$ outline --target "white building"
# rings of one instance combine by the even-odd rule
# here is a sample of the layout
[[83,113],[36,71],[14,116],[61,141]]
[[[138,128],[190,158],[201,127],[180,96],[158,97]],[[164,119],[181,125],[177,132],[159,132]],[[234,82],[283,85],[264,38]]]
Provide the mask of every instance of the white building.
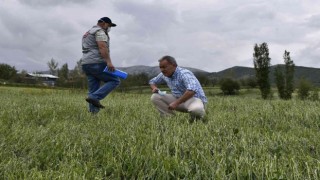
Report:
[[42,74],[28,73],[26,76],[29,78],[33,79],[37,81],[41,81],[44,85],[53,86],[54,86],[56,81],[59,77],[49,74]]

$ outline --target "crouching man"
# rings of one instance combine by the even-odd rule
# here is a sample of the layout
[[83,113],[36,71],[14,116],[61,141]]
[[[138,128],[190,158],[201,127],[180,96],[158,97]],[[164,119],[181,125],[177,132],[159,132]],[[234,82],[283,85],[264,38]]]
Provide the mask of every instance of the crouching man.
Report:
[[[207,99],[203,90],[198,80],[192,72],[186,69],[182,68],[178,66],[176,61],[174,57],[168,56],[164,56],[159,60],[159,65],[161,72],[160,74],[150,80],[149,84],[152,90],[151,100],[160,113],[160,116],[163,117],[174,115],[174,111],[185,112],[190,114],[191,120],[204,118],[205,114],[205,104],[207,103]],[[157,84],[163,84],[165,82],[170,89],[172,94],[164,94],[157,88]]]

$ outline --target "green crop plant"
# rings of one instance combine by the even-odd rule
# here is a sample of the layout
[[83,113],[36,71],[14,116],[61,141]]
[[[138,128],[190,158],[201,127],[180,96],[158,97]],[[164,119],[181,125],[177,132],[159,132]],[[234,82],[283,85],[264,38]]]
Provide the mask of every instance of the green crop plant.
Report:
[[127,93],[115,92],[101,102],[107,107],[94,116],[87,112],[87,105],[84,99],[86,95],[86,91],[4,87],[0,87],[0,179],[179,179],[320,179],[320,128],[319,101],[303,101],[297,98],[285,101],[276,99],[267,101],[256,97],[234,96],[230,97],[208,96],[209,102],[207,106],[208,116],[208,123],[199,122],[189,123],[189,114],[179,113],[173,117],[161,120],[158,113],[150,102],[150,94]]

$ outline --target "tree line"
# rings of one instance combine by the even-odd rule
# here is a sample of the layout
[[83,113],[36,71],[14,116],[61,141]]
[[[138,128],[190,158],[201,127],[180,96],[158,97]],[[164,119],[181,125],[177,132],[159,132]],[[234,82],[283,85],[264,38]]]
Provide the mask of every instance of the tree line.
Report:
[[[271,59],[269,56],[269,51],[268,44],[264,42],[261,44],[255,44],[253,50],[253,61],[256,77],[248,77],[244,79],[237,80],[228,76],[221,78],[215,78],[211,79],[204,75],[195,73],[195,75],[203,86],[209,87],[219,86],[223,95],[233,95],[238,93],[241,87],[252,88],[258,87],[264,100],[272,97],[270,78],[270,73]],[[292,95],[296,88],[298,89],[298,94],[301,99],[305,99],[311,96],[317,97],[318,92],[316,90],[314,94],[310,94],[313,87],[311,83],[305,79],[301,79],[297,85],[294,84],[294,77],[295,65],[290,56],[290,51],[285,50],[283,57],[284,61],[284,65],[278,65],[275,70],[274,75],[275,82],[279,97],[279,98],[287,100],[292,98]],[[80,59],[76,64],[74,68],[70,70],[68,64],[66,63],[59,67],[59,63],[53,58],[47,62],[49,73],[59,77],[56,82],[56,86],[60,87],[75,88],[80,88],[84,89],[87,88],[87,83],[86,76],[83,74]],[[7,64],[0,64],[0,79],[17,83],[30,83],[30,81],[26,81],[25,78],[28,71],[22,70],[19,74],[13,65],[11,66]],[[148,82],[150,78],[146,73],[141,73],[128,76],[126,80],[121,81],[120,87],[118,88],[120,91],[124,91],[132,89],[140,89],[145,86],[148,86]]]
[[[269,51],[268,44],[265,42],[259,45],[255,43],[254,47],[253,60],[257,83],[263,99],[267,99],[272,97],[271,91],[270,78],[269,79],[270,73],[270,64],[271,59],[269,56]],[[284,66],[278,65],[277,66],[274,73],[275,81],[278,93],[279,98],[286,100],[292,99],[292,95],[295,90],[294,73],[295,69],[295,65],[293,61],[290,56],[290,52],[286,50],[283,55],[284,62]],[[310,95],[315,99],[319,99],[318,96],[318,90],[316,89],[314,90],[312,95],[310,93],[312,87],[311,83],[304,79],[301,79],[297,85],[298,91],[298,97],[301,99],[307,99]]]

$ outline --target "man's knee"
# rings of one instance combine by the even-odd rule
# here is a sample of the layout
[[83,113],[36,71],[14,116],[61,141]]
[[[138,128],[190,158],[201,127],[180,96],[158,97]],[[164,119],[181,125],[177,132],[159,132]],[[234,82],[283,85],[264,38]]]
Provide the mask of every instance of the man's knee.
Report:
[[193,109],[189,111],[190,113],[195,114],[202,116],[205,115],[205,110],[202,108],[196,108],[198,109]]
[[195,104],[195,105],[189,107],[188,111],[189,113],[197,116],[201,116],[201,117],[205,115],[205,110],[203,105],[199,105]]
[[120,79],[116,78],[118,79],[115,79],[111,81],[108,81],[106,82],[115,88],[117,88],[120,84],[120,82],[121,84]]
[[120,79],[116,79],[118,80],[114,81],[115,86],[118,87],[121,83]]
[[159,94],[155,93],[153,93],[151,97],[151,101],[154,102],[156,102],[160,100],[161,98],[161,96]]

